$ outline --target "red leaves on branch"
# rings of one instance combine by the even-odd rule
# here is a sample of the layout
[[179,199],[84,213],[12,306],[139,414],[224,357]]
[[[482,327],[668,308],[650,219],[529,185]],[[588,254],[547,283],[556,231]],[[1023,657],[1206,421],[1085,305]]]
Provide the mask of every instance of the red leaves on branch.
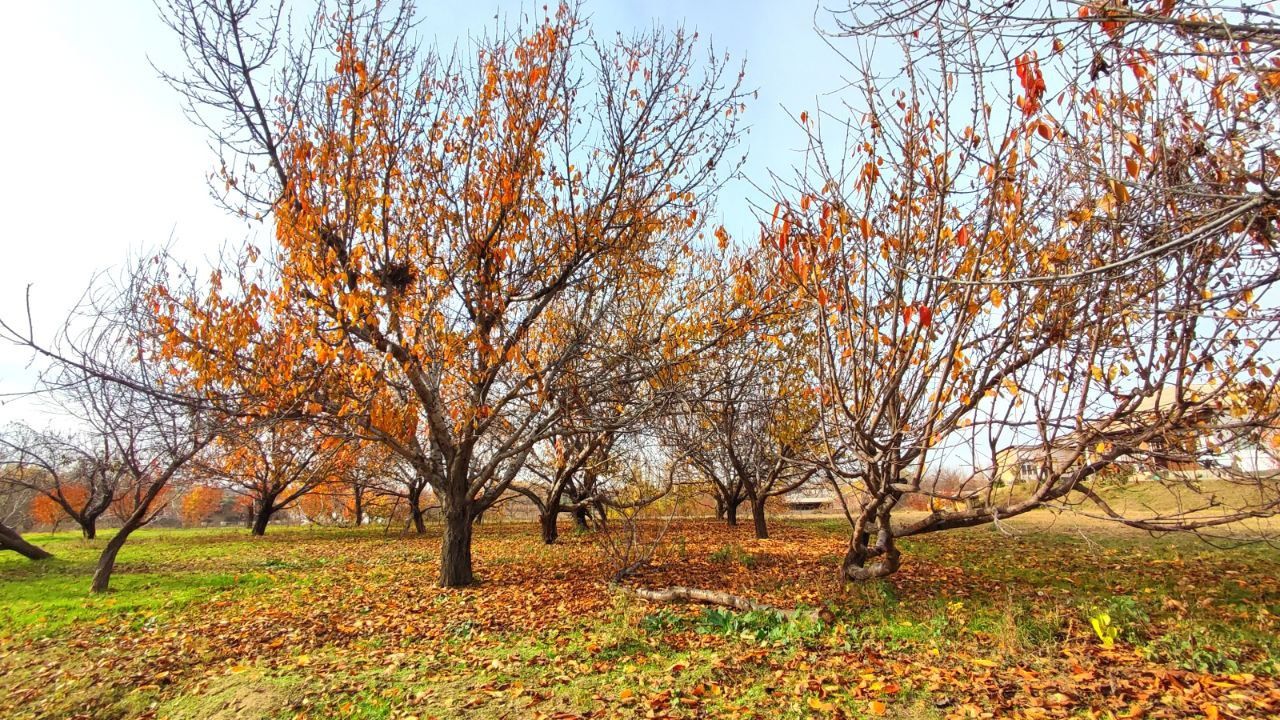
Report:
[[1046,86],[1036,53],[1032,52],[1024,54],[1018,57],[1015,63],[1015,70],[1025,94],[1017,99],[1017,104],[1026,116],[1033,115],[1041,108],[1041,100],[1046,90]]

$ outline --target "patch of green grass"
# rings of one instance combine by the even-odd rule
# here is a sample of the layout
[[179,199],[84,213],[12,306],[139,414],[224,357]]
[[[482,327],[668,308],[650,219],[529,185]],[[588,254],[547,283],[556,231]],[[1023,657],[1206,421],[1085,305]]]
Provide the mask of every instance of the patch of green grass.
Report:
[[87,578],[83,573],[65,570],[54,560],[46,572],[26,577],[22,582],[0,582],[0,624],[15,634],[47,635],[59,632],[76,623],[106,624],[143,621],[147,618],[170,613],[193,601],[207,599],[217,593],[263,586],[272,582],[267,576],[254,574],[208,573],[122,573],[112,579],[111,592],[100,595],[89,594]]
[[760,559],[748,552],[737,543],[722,546],[707,557],[711,562],[723,564],[737,563],[748,568],[754,568],[758,563]]
[[0,558],[0,637],[56,635],[74,624],[137,624],[173,613],[189,603],[229,592],[262,587],[273,582],[271,571],[281,569],[279,559],[258,559],[247,534],[224,530],[142,530],[132,537],[119,554],[108,594],[89,594],[89,585],[99,554],[113,531],[105,529],[96,540],[84,540],[77,533],[37,534],[28,537],[56,555],[52,560],[32,562],[8,552]]
[[794,616],[786,616],[771,610],[756,610],[740,612],[718,608],[706,608],[693,626],[701,634],[722,635],[775,645],[786,645],[794,643],[807,643],[814,640],[826,630],[825,624],[806,613],[799,613]]
[[1213,673],[1235,673],[1243,671],[1261,674],[1273,675],[1280,671],[1276,642],[1269,643],[1270,647],[1259,647],[1249,644],[1241,644],[1241,638],[1230,632],[1202,627],[1190,627],[1185,625],[1176,627],[1140,648],[1143,655],[1150,659],[1194,672]]

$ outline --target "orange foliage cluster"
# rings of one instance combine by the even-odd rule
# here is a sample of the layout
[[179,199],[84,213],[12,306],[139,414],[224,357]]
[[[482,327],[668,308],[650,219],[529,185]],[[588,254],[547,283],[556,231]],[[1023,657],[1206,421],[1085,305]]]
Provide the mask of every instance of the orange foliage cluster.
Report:
[[201,525],[221,509],[224,495],[222,489],[206,485],[198,485],[186,493],[182,498],[180,512],[183,523],[189,526]]
[[353,522],[355,505],[353,495],[340,484],[335,484],[331,487],[321,486],[302,496],[298,501],[298,508],[307,520],[316,524],[343,523]]
[[[30,511],[33,520],[40,525],[52,526],[70,518],[63,506],[46,494],[38,494],[31,500]],[[64,485],[59,488],[60,496],[77,512],[82,511],[88,501],[89,493],[85,487],[77,485]]]

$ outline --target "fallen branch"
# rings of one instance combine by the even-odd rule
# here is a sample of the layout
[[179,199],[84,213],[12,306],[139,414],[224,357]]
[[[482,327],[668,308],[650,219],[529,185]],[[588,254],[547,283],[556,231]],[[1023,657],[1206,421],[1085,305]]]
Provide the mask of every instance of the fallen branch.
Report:
[[784,609],[758,602],[746,597],[725,592],[679,586],[660,589],[652,589],[623,587],[625,591],[641,599],[658,602],[688,602],[709,604],[727,607],[742,611],[764,611],[773,612],[787,618],[810,617],[824,619],[823,612],[811,610]]
[[744,611],[763,610],[781,611],[774,607],[762,604],[748,598],[725,592],[678,586],[654,590],[640,588],[626,588],[629,592],[643,599],[658,602],[695,602],[725,606]]

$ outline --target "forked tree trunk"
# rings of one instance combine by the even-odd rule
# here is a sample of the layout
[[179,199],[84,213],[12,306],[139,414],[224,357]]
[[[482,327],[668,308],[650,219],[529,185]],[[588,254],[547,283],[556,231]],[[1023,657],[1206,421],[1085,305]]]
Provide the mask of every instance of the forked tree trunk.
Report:
[[559,511],[555,509],[549,509],[539,516],[541,531],[541,538],[545,544],[554,544],[558,538],[558,519]]
[[0,549],[14,551],[31,560],[42,560],[54,557],[50,553],[28,542],[14,529],[0,522]]
[[110,580],[118,554],[129,536],[137,527],[125,523],[108,542],[98,561],[92,580],[90,591],[94,593],[103,593],[108,591]]
[[751,500],[751,507],[755,537],[758,539],[768,539],[769,535],[766,518],[765,498]]
[[96,518],[86,517],[80,522],[83,538],[88,540],[92,540],[96,538]]
[[474,583],[471,546],[472,534],[472,518],[468,507],[457,507],[460,503],[448,503],[444,509],[445,528],[442,542],[440,576],[439,583],[441,587],[463,587]]

